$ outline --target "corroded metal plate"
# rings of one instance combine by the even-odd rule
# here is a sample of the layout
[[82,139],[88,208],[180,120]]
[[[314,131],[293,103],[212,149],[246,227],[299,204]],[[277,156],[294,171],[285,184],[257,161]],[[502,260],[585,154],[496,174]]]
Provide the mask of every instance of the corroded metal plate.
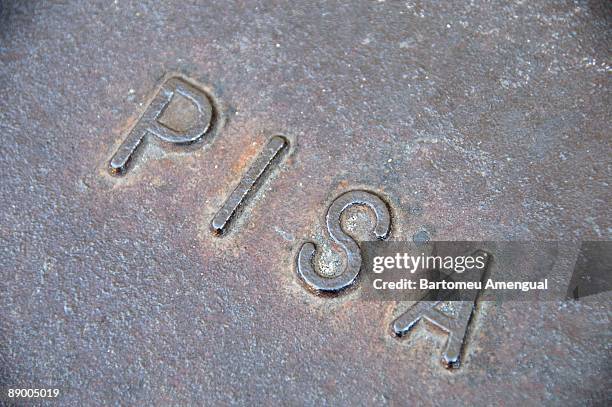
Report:
[[[327,234],[326,214],[337,198],[350,191],[366,191],[386,204],[390,225],[388,239],[422,243],[431,240],[610,240],[610,6],[609,2],[507,1],[218,2],[148,1],[0,2],[0,170],[0,386],[4,403],[9,388],[58,388],[61,405],[156,404],[357,404],[578,405],[610,402],[610,293],[580,302],[476,303],[465,334],[461,368],[448,370],[438,363],[452,327],[436,317],[442,331],[420,323],[399,339],[391,327],[413,304],[363,301],[358,286],[334,296],[315,294],[299,275],[297,260],[304,243],[317,245],[310,266],[332,278],[345,266],[342,245]],[[370,239],[378,219],[366,206],[355,205],[334,213],[354,239]],[[112,158],[136,127],[148,134],[123,175],[108,171]],[[158,100],[169,77],[184,78],[186,87],[180,97]],[[191,139],[178,137],[191,128]]]

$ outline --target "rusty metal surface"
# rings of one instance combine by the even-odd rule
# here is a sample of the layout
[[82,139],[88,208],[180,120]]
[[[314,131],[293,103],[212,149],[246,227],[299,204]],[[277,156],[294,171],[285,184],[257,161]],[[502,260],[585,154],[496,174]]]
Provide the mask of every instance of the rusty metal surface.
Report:
[[[525,405],[602,403],[610,400],[610,299],[565,303],[479,303],[468,333],[464,364],[454,372],[439,367],[438,358],[445,338],[421,328],[411,342],[392,337],[389,324],[402,312],[402,304],[360,301],[358,289],[337,297],[318,297],[305,289],[296,272],[296,257],[304,241],[325,242],[325,212],[334,199],[348,190],[375,191],[389,205],[392,218],[391,240],[551,240],[610,239],[610,32],[611,8],[608,2],[531,1],[369,2],[131,2],[121,1],[61,2],[2,1],[0,11],[0,170],[0,387],[60,388],[60,404],[241,404],[249,401],[288,404],[415,404]],[[109,162],[165,78],[173,72],[192,78],[214,97],[220,113],[217,132],[205,143],[174,147],[151,140],[125,176],[109,174]],[[227,236],[214,236],[209,224],[272,135],[284,134],[292,147],[282,163],[273,169]],[[356,233],[365,236],[373,230],[373,220]]]

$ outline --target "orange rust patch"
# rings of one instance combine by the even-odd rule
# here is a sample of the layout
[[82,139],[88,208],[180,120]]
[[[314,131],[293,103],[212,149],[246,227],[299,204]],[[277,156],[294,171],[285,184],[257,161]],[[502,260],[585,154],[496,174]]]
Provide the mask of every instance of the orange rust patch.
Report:
[[249,143],[251,144],[246,145],[242,151],[239,157],[235,159],[230,169],[231,173],[242,173],[245,167],[253,160],[254,156],[258,153],[261,148],[261,146],[257,144]]

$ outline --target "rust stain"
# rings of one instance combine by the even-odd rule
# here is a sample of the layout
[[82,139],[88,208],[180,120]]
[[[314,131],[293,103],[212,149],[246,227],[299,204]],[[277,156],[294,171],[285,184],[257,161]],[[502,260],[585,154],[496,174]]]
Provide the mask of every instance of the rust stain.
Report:
[[234,159],[230,170],[232,174],[241,174],[252,161],[259,152],[264,145],[253,142],[248,144],[240,151],[240,155]]

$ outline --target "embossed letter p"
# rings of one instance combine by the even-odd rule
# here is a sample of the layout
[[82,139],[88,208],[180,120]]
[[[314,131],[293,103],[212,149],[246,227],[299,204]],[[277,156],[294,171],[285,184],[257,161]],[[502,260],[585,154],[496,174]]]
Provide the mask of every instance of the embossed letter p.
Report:
[[114,155],[110,162],[110,169],[113,174],[123,174],[127,171],[129,162],[148,135],[152,135],[165,142],[180,145],[193,143],[203,137],[210,127],[213,117],[213,107],[210,99],[203,91],[180,77],[170,77],[163,84],[154,98]]

